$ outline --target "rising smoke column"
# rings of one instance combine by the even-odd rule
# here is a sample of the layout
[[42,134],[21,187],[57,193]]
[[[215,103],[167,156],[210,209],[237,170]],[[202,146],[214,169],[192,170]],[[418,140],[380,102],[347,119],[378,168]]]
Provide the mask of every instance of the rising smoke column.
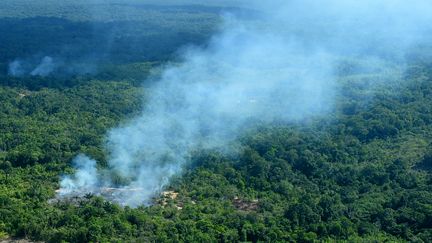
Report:
[[340,57],[348,56],[368,60],[385,59],[400,60],[407,49],[422,39],[430,21],[431,5],[428,1],[416,0],[412,2],[379,0],[356,1],[352,0],[304,1],[271,1],[267,3],[254,2],[250,4],[261,11],[251,19],[238,19],[228,14],[224,16],[224,22],[220,32],[214,36],[206,48],[190,48],[182,53],[182,65],[167,66],[159,81],[152,89],[142,114],[121,127],[111,130],[108,134],[106,148],[109,154],[108,169],[96,174],[95,161],[85,156],[76,157],[75,163],[79,165],[76,174],[64,177],[61,184],[60,196],[98,191],[98,187],[110,187],[114,185],[113,174],[129,180],[122,188],[140,188],[135,192],[119,195],[114,200],[133,207],[148,202],[150,198],[167,183],[172,176],[180,171],[183,164],[187,162],[191,150],[201,148],[213,148],[224,147],[246,129],[256,123],[270,123],[276,121],[292,122],[326,114],[332,109],[336,82],[335,70]]
[[10,62],[8,66],[8,75],[12,76],[17,77],[21,76],[25,74],[25,70],[23,69],[22,64],[20,60],[15,60],[11,62]]
[[30,72],[30,75],[35,76],[47,76],[52,73],[55,69],[56,65],[54,62],[53,58],[48,56],[45,56],[41,61],[40,63],[34,70]]
[[40,76],[45,77],[50,75],[59,67],[59,63],[56,62],[53,57],[48,56],[44,56],[39,63],[36,63],[35,60],[28,59],[26,60],[17,59],[9,63],[8,70],[8,75],[15,77],[29,76]]

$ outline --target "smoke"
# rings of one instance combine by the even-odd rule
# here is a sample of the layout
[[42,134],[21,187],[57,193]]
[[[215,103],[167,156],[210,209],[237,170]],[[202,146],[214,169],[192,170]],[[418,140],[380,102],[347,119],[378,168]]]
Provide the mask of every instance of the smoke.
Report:
[[63,177],[61,184],[63,195],[85,193],[96,187],[117,187],[127,189],[140,189],[131,193],[124,193],[114,200],[132,206],[148,203],[153,195],[166,185],[171,177],[181,171],[181,167],[188,161],[191,151],[198,149],[226,148],[239,134],[258,123],[287,122],[300,122],[310,118],[327,115],[333,109],[337,78],[336,70],[343,57],[358,58],[371,65],[378,63],[401,62],[407,50],[425,39],[431,18],[432,7],[430,1],[416,0],[408,2],[395,0],[337,1],[292,0],[292,1],[251,2],[249,6],[260,10],[261,14],[245,20],[226,13],[219,33],[215,35],[205,48],[190,48],[182,52],[182,65],[168,65],[156,85],[150,90],[151,96],[147,99],[142,115],[111,131],[107,134],[108,169],[96,172],[94,160],[81,156],[76,159],[87,167],[79,166],[75,175]]
[[84,155],[80,154],[73,160],[73,164],[76,169],[75,175],[71,177],[65,177],[61,182],[61,188],[66,188],[66,190],[60,191],[60,194],[69,194],[74,192],[78,190],[84,190],[88,192],[88,193],[95,192],[97,188],[98,179],[98,175],[96,167],[96,161],[91,159]]
[[53,72],[55,68],[55,63],[53,62],[53,58],[47,56],[42,59],[40,64],[32,71],[31,71],[30,75],[35,76],[46,76]]
[[9,63],[8,72],[8,76],[19,77],[38,76],[42,77],[55,76],[67,76],[79,74],[81,75],[92,74],[97,73],[97,68],[95,64],[90,62],[91,59],[77,59],[72,62],[66,61],[59,57],[43,56],[41,59],[40,55],[36,55],[29,58],[21,59],[23,58],[17,59]]
[[44,56],[39,62],[35,62],[34,58],[25,60],[17,59],[10,63],[9,62],[9,67],[8,74],[15,77],[28,76],[40,76],[45,77],[51,74],[59,67],[59,63],[55,62],[53,58],[49,56]]
[[13,61],[14,62],[9,63],[8,74],[12,76],[18,77],[24,75],[25,73],[25,71],[22,66],[21,61],[17,60]]

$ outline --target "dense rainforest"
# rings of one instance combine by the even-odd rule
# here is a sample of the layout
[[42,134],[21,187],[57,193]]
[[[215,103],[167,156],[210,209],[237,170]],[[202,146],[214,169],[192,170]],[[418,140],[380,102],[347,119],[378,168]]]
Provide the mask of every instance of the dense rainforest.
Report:
[[[408,59],[408,64],[382,69],[358,60],[340,60],[338,72],[336,105],[329,115],[298,122],[258,125],[238,138],[236,143],[238,154],[226,154],[216,150],[194,151],[182,174],[174,177],[165,189],[168,193],[156,195],[154,204],[134,208],[121,206],[91,194],[75,200],[54,200],[60,176],[73,172],[71,161],[78,153],[85,153],[96,159],[101,167],[106,166],[106,152],[103,147],[106,132],[130,118],[141,110],[154,78],[165,63],[174,59],[176,50],[191,44],[203,45],[217,28],[218,14],[224,11],[242,11],[226,4],[215,5],[146,4],[95,4],[97,15],[68,0],[61,4],[54,0],[46,10],[40,7],[41,1],[3,0],[0,6],[0,19],[0,239],[24,239],[51,242],[334,242],[432,242],[432,61],[428,47],[419,46]],[[51,76],[8,75],[8,63],[17,58],[30,62],[47,55],[62,57],[62,63]],[[69,63],[80,63],[72,72],[65,71]],[[83,70],[77,67],[94,63],[94,68]]]

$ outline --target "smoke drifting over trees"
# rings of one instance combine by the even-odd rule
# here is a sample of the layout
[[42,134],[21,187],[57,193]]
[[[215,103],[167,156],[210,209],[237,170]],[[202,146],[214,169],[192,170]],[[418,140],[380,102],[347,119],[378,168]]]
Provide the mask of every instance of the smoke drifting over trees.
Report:
[[[386,68],[386,63],[403,62],[406,51],[421,43],[429,33],[429,24],[431,20],[432,2],[419,0],[414,1],[341,1],[331,0],[322,2],[308,1],[291,1],[253,2],[251,6],[260,13],[245,19],[227,13],[218,33],[214,36],[205,48],[189,48],[181,53],[182,64],[166,67],[159,80],[151,89],[142,114],[121,127],[111,130],[107,136],[108,168],[97,172],[95,161],[83,155],[76,157],[77,170],[75,174],[62,178],[60,196],[64,196],[96,192],[99,187],[118,186],[118,178],[122,179],[121,188],[142,188],[137,192],[123,194],[116,200],[133,207],[145,203],[175,175],[187,161],[192,150],[199,148],[223,148],[245,130],[257,123],[286,122],[301,122],[306,119],[325,115],[332,111],[337,83],[337,70],[339,62],[342,58],[360,57],[373,68]],[[41,63],[32,73],[42,67],[51,67],[47,59],[45,64]],[[18,68],[17,62],[10,67]]]
[[57,64],[55,63],[53,58],[49,56],[46,56],[41,59],[39,64],[30,61],[16,60],[12,61],[14,62],[9,63],[8,73],[9,75],[17,77],[29,75],[34,76],[47,76],[54,72],[57,66]]

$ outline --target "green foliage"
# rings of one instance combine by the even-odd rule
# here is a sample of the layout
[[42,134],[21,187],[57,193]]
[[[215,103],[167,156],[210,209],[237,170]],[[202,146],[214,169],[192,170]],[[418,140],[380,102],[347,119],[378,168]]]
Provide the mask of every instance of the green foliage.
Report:
[[[240,147],[238,156],[227,156],[214,151],[197,151],[181,177],[172,179],[171,189],[179,192],[179,197],[166,203],[133,209],[112,204],[101,198],[91,196],[79,200],[62,202],[49,201],[58,185],[58,176],[69,169],[65,166],[76,153],[85,152],[98,159],[100,166],[105,166],[105,152],[101,146],[105,131],[140,109],[142,91],[125,82],[104,82],[94,81],[71,88],[30,91],[4,87],[0,91],[3,102],[0,165],[0,214],[1,230],[9,235],[53,242],[96,242],[151,241],[174,242],[218,241],[225,242],[248,241],[331,242],[410,241],[427,242],[431,241],[432,185],[430,166],[430,140],[432,133],[429,121],[432,115],[415,107],[432,105],[432,96],[417,96],[420,86],[422,93],[432,89],[431,79],[411,77],[401,89],[389,94],[387,99],[371,101],[350,114],[336,111],[334,117],[318,119],[308,125],[290,124],[259,127],[239,139]],[[379,130],[367,124],[386,124],[393,119],[397,131]],[[361,100],[353,100],[347,86],[345,96],[339,99],[361,104]],[[357,134],[355,124],[362,124],[365,132]],[[405,97],[416,96],[407,105]],[[417,73],[417,77],[424,77],[426,73]],[[364,120],[371,119],[375,122],[368,123]],[[383,92],[377,89],[374,94]]]
[[[101,70],[96,76],[56,77],[29,77],[11,78],[0,74],[0,239],[10,236],[50,242],[325,242],[432,242],[432,66],[426,62],[410,63],[407,71],[397,67],[383,71],[379,65],[370,70],[360,67],[369,65],[357,60],[342,60],[339,72],[339,90],[335,110],[327,116],[303,123],[259,126],[239,138],[237,155],[225,155],[215,151],[195,151],[180,177],[173,178],[167,190],[173,190],[179,193],[177,198],[156,201],[153,205],[136,208],[122,207],[92,195],[66,201],[53,200],[60,176],[71,171],[70,162],[77,153],[85,153],[96,159],[101,167],[106,166],[106,152],[103,147],[106,132],[134,115],[145,101],[146,88],[137,88],[138,81],[166,59],[168,54],[182,43],[203,40],[202,27],[210,32],[215,10],[195,6],[196,12],[171,14],[153,9],[154,15],[141,17],[139,8],[132,11],[133,21],[162,22],[148,28],[146,33],[169,31],[175,24],[181,38],[170,43],[159,43],[151,58],[137,59],[147,47],[137,50],[135,57],[121,54],[120,50],[126,46],[125,39],[120,40],[117,51],[112,54],[119,57],[119,63],[101,63]],[[30,55],[22,46],[27,43],[45,45],[31,31],[38,26],[52,36],[59,36],[60,42],[68,40],[67,32],[85,36],[88,26],[81,22],[89,17],[78,10],[73,1],[49,1],[53,3],[50,15],[35,7],[31,12],[14,9],[2,15],[20,17],[0,21],[0,29],[20,26],[8,37],[15,41],[0,42],[0,50],[9,50],[4,57],[15,58],[18,50]],[[157,33],[153,36],[138,37],[156,42],[167,37],[168,33]],[[83,40],[75,44],[82,48],[92,48],[99,43]],[[101,21],[102,30],[114,27]],[[119,177],[115,180],[120,184],[128,179]],[[11,1],[5,0],[0,6],[11,5]],[[59,13],[66,13],[66,20],[60,18]],[[41,15],[46,17],[25,19]],[[25,11],[29,16],[19,16]],[[118,20],[125,16],[114,16]],[[145,28],[141,22],[138,27]]]
[[15,166],[26,166],[38,163],[67,162],[78,152],[85,152],[103,161],[104,157],[100,147],[103,142],[102,135],[107,129],[116,125],[126,115],[131,115],[140,108],[142,91],[126,83],[116,82],[103,82],[93,81],[93,82],[60,91],[49,89],[44,89],[32,92],[14,88],[0,87],[0,95],[3,101],[0,110],[0,149],[3,159]]

